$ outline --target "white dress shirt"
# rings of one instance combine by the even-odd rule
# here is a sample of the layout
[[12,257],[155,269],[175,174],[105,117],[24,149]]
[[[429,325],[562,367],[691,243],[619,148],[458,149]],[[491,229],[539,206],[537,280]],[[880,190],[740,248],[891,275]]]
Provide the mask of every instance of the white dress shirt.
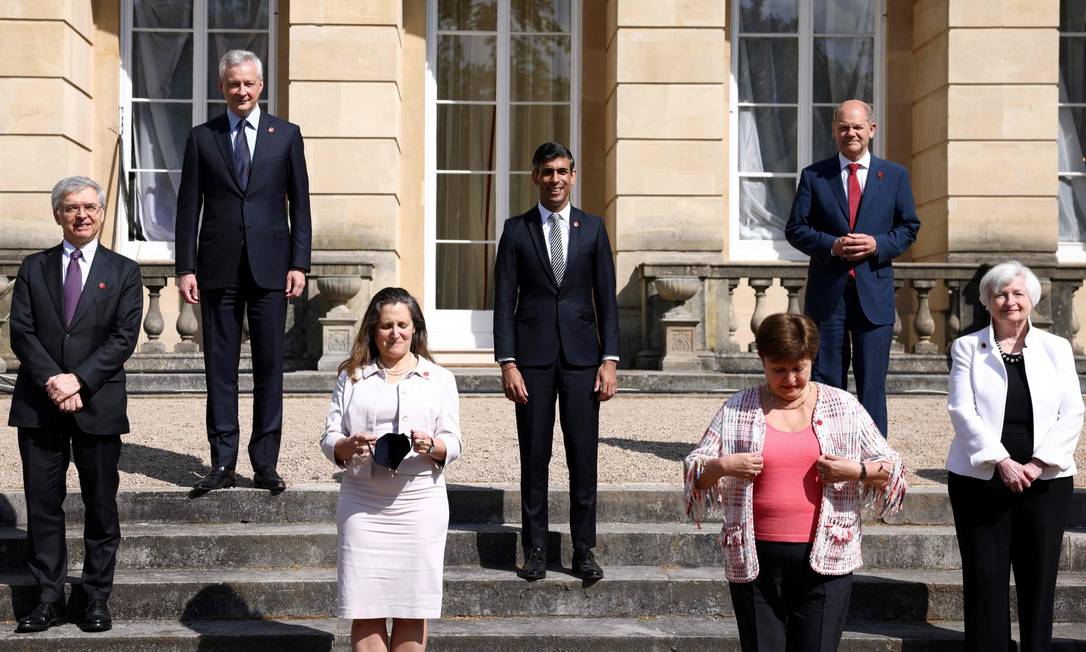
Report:
[[[258,104],[244,120],[246,121],[246,138],[251,160],[255,151],[255,145],[259,132],[258,128],[261,114]],[[230,111],[226,111],[229,123],[232,150],[235,147],[237,138],[238,124],[244,119]]]
[[[85,286],[93,260],[98,247],[98,241],[93,239],[81,248],[81,256],[78,261],[81,273],[81,290]],[[62,288],[66,279],[71,256],[72,252],[78,249],[73,245],[65,240],[62,243],[62,265],[61,272]]]
[[[860,167],[856,173],[862,194],[865,187],[867,177],[870,166],[871,156],[869,149],[859,160],[854,163],[860,163]],[[848,179],[849,175],[848,166],[854,162],[846,158],[846,157],[839,153],[838,157],[841,170],[840,175],[846,198],[848,195]]]

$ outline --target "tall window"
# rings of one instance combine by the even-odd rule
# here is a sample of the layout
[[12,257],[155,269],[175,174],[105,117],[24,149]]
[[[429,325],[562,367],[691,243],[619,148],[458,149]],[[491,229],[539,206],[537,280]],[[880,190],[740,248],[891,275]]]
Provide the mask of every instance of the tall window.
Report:
[[1086,259],[1086,57],[1086,0],[1061,0],[1059,61],[1060,65],[1059,90],[1059,183],[1058,189],[1060,250],[1061,258]]
[[475,311],[492,309],[494,291],[492,273],[496,245],[504,220],[531,207],[539,199],[530,180],[531,157],[537,145],[546,141],[563,142],[575,150],[578,95],[577,32],[579,0],[430,0],[431,115],[433,128],[428,168],[431,178],[427,293],[437,310]]
[[219,58],[229,49],[249,49],[258,55],[264,64],[265,85],[261,110],[267,110],[274,97],[274,34],[275,0],[123,0],[122,5],[122,115],[124,172],[121,190],[123,219],[118,219],[118,240],[127,253],[146,259],[172,259],[176,205],[184,149],[189,128],[225,111],[225,103],[217,86]]
[[831,132],[832,115],[835,105],[850,98],[862,99],[881,112],[882,56],[882,1],[867,0],[736,0],[733,4],[733,58],[732,161],[737,162],[732,179],[731,257],[735,259],[786,258],[800,256],[784,240],[784,231],[800,170],[805,166],[833,155],[836,150]]

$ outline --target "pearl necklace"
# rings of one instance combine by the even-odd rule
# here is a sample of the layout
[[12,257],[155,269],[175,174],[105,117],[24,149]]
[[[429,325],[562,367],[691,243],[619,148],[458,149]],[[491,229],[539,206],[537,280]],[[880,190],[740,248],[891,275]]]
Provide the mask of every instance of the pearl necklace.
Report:
[[393,377],[403,376],[414,368],[417,362],[417,358],[412,354],[409,353],[410,361],[403,367],[401,369],[399,363],[392,368],[385,367],[379,360],[378,363],[378,367],[382,369],[386,375]]
[[777,409],[786,410],[795,410],[805,405],[810,395],[810,383],[805,386],[802,396],[791,402],[785,401],[776,396],[769,388],[767,384],[764,389],[767,396]]

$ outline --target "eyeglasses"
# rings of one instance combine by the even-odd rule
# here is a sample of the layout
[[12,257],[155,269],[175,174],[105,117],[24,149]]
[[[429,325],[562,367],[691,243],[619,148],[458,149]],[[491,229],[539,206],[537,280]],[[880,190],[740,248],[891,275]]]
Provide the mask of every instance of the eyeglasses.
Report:
[[79,214],[81,209],[88,214],[93,214],[98,212],[102,205],[95,203],[90,203],[88,204],[83,204],[65,205],[62,209],[64,214],[70,216]]

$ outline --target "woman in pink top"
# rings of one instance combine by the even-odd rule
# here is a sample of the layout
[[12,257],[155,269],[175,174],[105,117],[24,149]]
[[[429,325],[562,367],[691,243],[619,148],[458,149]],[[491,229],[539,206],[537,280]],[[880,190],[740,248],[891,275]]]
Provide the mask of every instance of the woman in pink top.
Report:
[[812,361],[818,349],[818,331],[813,321],[802,315],[776,314],[765,318],[755,339],[767,382],[735,394],[717,413],[697,448],[684,461],[687,513],[698,522],[709,512],[723,515],[721,545],[743,652],[810,651],[830,652],[838,647],[847,614],[853,570],[862,565],[860,511],[865,504],[873,504],[878,515],[898,510],[907,487],[904,462],[890,447],[859,402],[848,392],[810,381]]

